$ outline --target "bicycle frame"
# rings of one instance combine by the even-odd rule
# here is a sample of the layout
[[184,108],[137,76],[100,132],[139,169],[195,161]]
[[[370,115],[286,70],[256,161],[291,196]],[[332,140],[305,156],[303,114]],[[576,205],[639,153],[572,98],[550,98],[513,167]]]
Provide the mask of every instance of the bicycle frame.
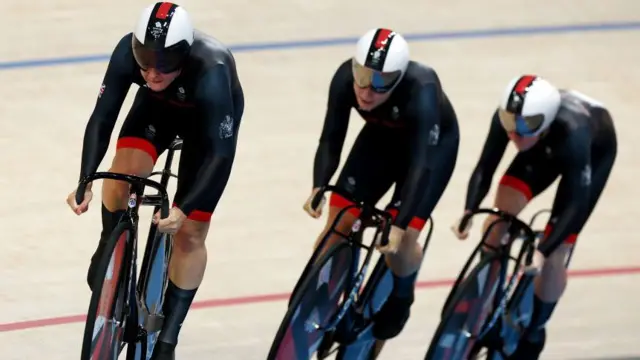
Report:
[[526,264],[530,264],[533,254],[533,250],[530,244],[525,244],[520,251],[518,257],[514,259],[510,254],[511,247],[515,238],[511,236],[507,244],[499,249],[502,253],[500,257],[500,274],[497,285],[498,289],[494,298],[494,310],[490,321],[486,323],[481,331],[477,336],[477,338],[482,338],[493,328],[500,317],[506,313],[509,297],[508,297],[518,280],[518,278],[514,273],[509,280],[506,287],[504,286],[507,275],[508,267],[508,260],[515,259],[515,266],[522,263],[522,258],[526,255],[527,259]]
[[[314,264],[314,260],[317,259],[332,234],[338,235],[347,241],[351,246],[365,249],[369,251],[373,246],[368,246],[361,243],[361,238],[356,238],[355,236],[356,232],[353,231],[349,234],[344,234],[339,231],[335,230],[336,226],[341,220],[345,213],[354,208],[361,209],[365,206],[362,204],[353,204],[348,206],[347,206],[340,210],[330,226],[329,230],[323,237],[312,253],[310,259],[305,266],[292,292],[290,299],[291,300],[299,287],[302,281],[306,276],[308,272]],[[363,213],[354,223],[354,227],[359,226],[355,224],[362,224]],[[333,187],[317,192],[321,197],[323,192],[332,191]],[[356,265],[360,258],[355,258]],[[364,228],[368,228],[372,226],[367,226]],[[379,232],[376,232],[376,237],[377,235]],[[337,193],[339,190],[335,190]],[[353,275],[353,272],[349,272]]]
[[[131,266],[126,283],[131,297],[125,300],[125,307],[129,309],[128,322],[125,328],[124,342],[131,345],[141,343],[141,357],[146,359],[147,347],[147,333],[161,330],[163,317],[159,315],[150,313],[146,303],[145,295],[148,283],[147,281],[150,269],[150,254],[154,253],[158,245],[155,237],[157,228],[155,224],[151,224],[148,240],[146,245],[140,277],[140,281],[136,281],[137,271],[137,246],[139,217],[138,213],[140,205],[148,205],[155,206],[155,212],[159,210],[162,218],[167,218],[169,211],[169,200],[166,188],[170,176],[176,176],[170,173],[171,163],[173,159],[174,151],[180,149],[183,140],[178,140],[173,142],[169,150],[165,167],[162,172],[162,183],[138,176],[109,172],[97,172],[82,179],[78,185],[76,193],[76,200],[78,204],[82,203],[86,187],[89,183],[98,179],[108,179],[127,182],[130,184],[127,210],[120,221],[130,221],[132,229],[131,240],[127,245],[127,257],[130,262]],[[145,186],[158,190],[156,194],[144,195]],[[132,358],[135,354],[135,347],[128,354],[128,358]],[[140,312],[142,316],[142,326],[140,326]],[[170,254],[171,246],[167,250]]]
[[[373,252],[375,240],[382,231],[382,244],[387,241],[391,223],[391,216],[388,212],[379,210],[374,207],[364,203],[351,200],[355,203],[341,209],[331,225],[329,230],[322,239],[314,251],[310,260],[307,264],[300,279],[303,279],[313,263],[326,244],[330,236],[334,233],[342,237],[354,248],[362,248],[367,250],[367,254],[362,265],[358,271],[360,251],[354,251],[352,261],[349,270],[346,289],[348,294],[340,306],[340,309],[326,327],[316,326],[316,329],[328,332],[335,330],[351,306],[358,298]],[[356,208],[360,210],[360,214],[354,223],[349,234],[344,234],[334,229],[344,214],[352,208]],[[330,191],[337,193],[346,198],[352,198],[347,194],[342,193],[341,190],[333,186],[326,186],[319,191],[312,203],[318,204],[325,192]],[[377,228],[370,245],[366,245],[362,243],[362,237],[365,230],[371,227]],[[299,280],[294,289],[298,289]]]
[[[479,209],[468,215],[467,220],[476,215],[484,213],[493,215],[498,218],[491,222],[484,233],[481,240],[467,260],[455,283],[454,287],[451,291],[446,301],[446,306],[450,306],[449,301],[456,292],[459,285],[466,275],[471,264],[483,247],[488,247],[500,255],[500,270],[497,284],[498,288],[494,301],[494,310],[489,321],[485,323],[482,330],[475,338],[483,338],[494,326],[507,307],[508,297],[514,285],[518,279],[515,275],[509,279],[506,290],[504,286],[507,275],[509,260],[515,260],[516,266],[521,263],[526,256],[525,264],[528,265],[532,262],[535,246],[536,235],[530,227],[514,216],[497,209]],[[507,234],[502,238],[499,246],[493,246],[486,243],[487,238],[495,226],[501,222],[507,223]],[[511,249],[513,244],[516,239],[521,239],[524,243],[516,257],[511,256]]]
[[[320,328],[325,331],[334,331],[347,312],[357,300],[360,294],[360,290],[365,279],[373,253],[374,242],[380,232],[383,231],[380,227],[381,224],[376,224],[376,232],[369,246],[362,244],[362,237],[365,229],[374,226],[363,226],[358,229],[352,229],[352,233],[346,238],[354,247],[358,247],[366,249],[367,253],[364,259],[362,266],[359,266],[360,251],[354,251],[352,256],[353,258],[350,266],[346,289],[349,295],[344,300],[340,306],[340,310],[330,322],[327,326]],[[356,222],[356,224],[361,221],[361,217]],[[354,228],[359,227],[354,225]]]
[[[468,258],[454,283],[453,288],[446,302],[447,303],[451,296],[455,291],[468,272],[469,269],[476,256],[480,251],[482,247],[487,247],[497,252],[504,252],[510,254],[512,244],[517,237],[521,237],[521,235],[515,235],[515,237],[510,236],[506,246],[502,245],[497,247],[487,244],[486,240],[494,226],[501,222],[508,222],[511,220],[499,217],[489,224],[480,241],[476,246]],[[540,214],[551,211],[544,209],[535,213],[527,226],[530,228]],[[527,248],[523,247],[520,252],[517,258],[509,256],[508,259],[514,260],[518,263],[520,263],[523,252]],[[484,209],[483,212],[472,213],[473,216],[483,213],[490,213],[494,211],[499,214],[501,211],[497,209]],[[537,237],[541,232],[536,231],[532,233]],[[509,217],[513,217],[511,215],[507,214]]]
[[[374,295],[378,284],[379,283],[387,268],[386,263],[384,257],[381,257],[376,264],[372,273],[372,275],[367,283],[360,296],[360,299],[362,299],[361,303],[368,303],[369,305],[368,309],[370,314],[374,314],[373,303],[369,301]],[[423,254],[425,253],[431,238],[433,232],[434,226],[433,220],[431,216],[430,216],[427,221],[430,225],[425,240],[423,247]]]
[[[140,277],[137,288],[138,298],[140,303],[139,306],[143,312],[144,326],[147,332],[155,332],[161,330],[164,318],[163,316],[150,312],[146,304],[146,295],[148,288],[148,279],[151,269],[150,263],[152,262],[151,255],[155,253],[160,242],[156,241],[157,231],[157,225],[152,222],[149,229],[141,267]],[[171,173],[171,168],[175,152],[182,149],[182,140],[178,139],[173,141],[168,150],[163,170],[152,172],[149,177],[156,175],[161,175],[160,184],[165,190],[171,177],[177,178],[177,175]],[[168,241],[169,246],[165,250],[168,261],[172,248],[172,241]],[[161,206],[155,205],[153,212],[154,214],[160,210]],[[158,196],[162,194],[158,191],[155,195],[146,195],[145,198],[152,196]],[[164,302],[164,288],[161,297],[161,302]],[[151,204],[146,202],[144,204]]]

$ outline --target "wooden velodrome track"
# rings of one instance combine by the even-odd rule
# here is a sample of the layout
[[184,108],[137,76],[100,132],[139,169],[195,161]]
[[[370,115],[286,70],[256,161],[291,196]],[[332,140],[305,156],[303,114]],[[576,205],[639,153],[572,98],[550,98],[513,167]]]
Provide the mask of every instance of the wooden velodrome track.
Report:
[[[473,241],[457,242],[448,229],[462,209],[467,181],[488,129],[489,116],[505,83],[516,74],[535,71],[562,87],[575,88],[607,104],[614,116],[619,138],[619,155],[607,188],[578,245],[569,286],[549,328],[550,341],[544,359],[639,359],[640,245],[635,231],[638,165],[637,85],[640,81],[640,3],[636,0],[462,1],[307,1],[188,0],[182,3],[191,13],[198,28],[213,34],[234,48],[246,96],[246,109],[240,133],[238,153],[232,177],[213,220],[208,240],[209,260],[206,277],[183,329],[178,354],[181,359],[264,359],[285,308],[287,296],[309,255],[313,241],[324,222],[312,220],[300,209],[310,189],[312,162],[322,122],[329,80],[340,61],[352,55],[356,38],[373,26],[389,26],[408,36],[413,58],[436,68],[460,118],[462,140],[455,173],[434,215],[435,231],[422,271],[413,315],[405,331],[387,345],[380,359],[420,359],[424,355],[449,287],[479,235],[476,226]],[[86,267],[99,233],[99,190],[89,213],[77,218],[63,201],[76,184],[83,131],[99,90],[109,52],[124,33],[132,30],[139,12],[148,2],[139,0],[99,2],[61,0],[56,2],[5,0],[0,30],[5,34],[0,55],[0,144],[3,150],[0,184],[0,226],[4,233],[0,255],[0,359],[78,359],[89,293],[85,283]],[[525,215],[550,204],[554,192],[549,190],[531,204]],[[363,122],[354,116],[346,150]],[[514,152],[511,147],[498,172],[502,171]],[[130,95],[122,111],[118,128],[131,100]],[[150,210],[144,211],[142,223],[149,221]]]

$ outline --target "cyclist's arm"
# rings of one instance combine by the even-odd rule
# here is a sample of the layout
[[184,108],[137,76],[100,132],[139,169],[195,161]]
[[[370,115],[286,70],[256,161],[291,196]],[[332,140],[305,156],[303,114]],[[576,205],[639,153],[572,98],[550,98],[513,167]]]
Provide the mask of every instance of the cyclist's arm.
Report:
[[194,209],[218,201],[214,197],[221,192],[211,191],[219,186],[224,186],[228,176],[228,169],[232,164],[235,155],[239,125],[234,113],[234,105],[230,77],[227,68],[221,63],[206,71],[201,77],[195,94],[197,105],[202,115],[199,123],[201,127],[197,131],[200,136],[200,145],[204,152],[200,155],[205,158],[202,168],[198,170],[195,183],[185,197],[176,205],[187,217]]
[[414,124],[411,147],[410,164],[401,194],[401,206],[395,221],[396,226],[405,229],[417,211],[423,196],[424,190],[429,184],[430,173],[433,169],[432,162],[434,155],[438,150],[441,124],[441,114],[439,106],[439,96],[436,84],[430,83],[421,86],[415,93],[409,107],[409,113],[413,112]]
[[315,156],[313,172],[313,188],[327,185],[337,169],[340,161],[340,157],[344,142],[347,133],[351,108],[354,98],[350,62],[345,62],[337,70],[332,79],[330,86],[324,124]]
[[131,50],[131,36],[125,36],[118,44],[112,53],[95,106],[86,127],[83,142],[80,179],[95,172],[105,155],[109,145],[111,135],[121,108],[133,80],[133,73],[135,69],[134,59]]
[[509,140],[507,135],[500,122],[497,111],[496,110],[492,118],[489,132],[484,144],[483,149],[478,162],[472,174],[468,184],[467,195],[465,205],[465,211],[476,210],[488,192],[492,182],[492,178],[501,160]]
[[568,236],[576,231],[575,227],[586,215],[588,211],[591,178],[590,149],[590,136],[587,127],[573,129],[571,135],[566,141],[560,152],[560,156],[562,160],[562,177],[555,196],[554,206],[561,206],[564,210],[559,213],[552,208],[552,213],[557,215],[557,222],[553,224],[551,232],[538,248],[545,256],[549,256]]

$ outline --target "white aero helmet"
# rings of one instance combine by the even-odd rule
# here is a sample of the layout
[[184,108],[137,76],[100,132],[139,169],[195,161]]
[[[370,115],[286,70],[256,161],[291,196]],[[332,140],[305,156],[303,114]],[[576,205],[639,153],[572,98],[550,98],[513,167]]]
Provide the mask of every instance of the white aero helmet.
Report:
[[546,80],[536,75],[522,75],[511,80],[505,89],[499,107],[499,117],[503,127],[508,132],[514,132],[521,136],[528,137],[537,136],[549,127],[557,115],[561,102],[561,96],[559,91],[556,87]]
[[399,34],[390,29],[382,28],[376,28],[370,30],[358,40],[356,48],[356,53],[352,61],[354,80],[358,86],[363,88],[371,87],[374,92],[385,93],[393,90],[403,77],[409,63],[409,48],[405,39]]
[[144,70],[154,68],[163,73],[172,72],[180,68],[188,57],[194,40],[194,29],[189,15],[185,9],[171,2],[158,2],[145,8],[141,13],[133,35],[132,46],[135,59],[139,66]]

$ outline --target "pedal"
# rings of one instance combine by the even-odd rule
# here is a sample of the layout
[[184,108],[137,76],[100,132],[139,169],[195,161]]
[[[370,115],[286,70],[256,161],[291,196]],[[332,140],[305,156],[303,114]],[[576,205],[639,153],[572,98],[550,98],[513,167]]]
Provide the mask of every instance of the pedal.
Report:
[[501,337],[501,330],[502,326],[498,323],[491,329],[489,331],[485,336],[478,341],[478,345],[497,351],[501,351],[503,347],[503,340]]
[[140,342],[143,340],[145,340],[145,342],[148,335],[148,332],[143,328],[142,327],[138,327],[138,331],[136,335],[136,342]]
[[343,321],[336,329],[333,335],[333,341],[338,344],[343,345],[349,345],[357,338],[354,334],[352,326],[348,326]]

